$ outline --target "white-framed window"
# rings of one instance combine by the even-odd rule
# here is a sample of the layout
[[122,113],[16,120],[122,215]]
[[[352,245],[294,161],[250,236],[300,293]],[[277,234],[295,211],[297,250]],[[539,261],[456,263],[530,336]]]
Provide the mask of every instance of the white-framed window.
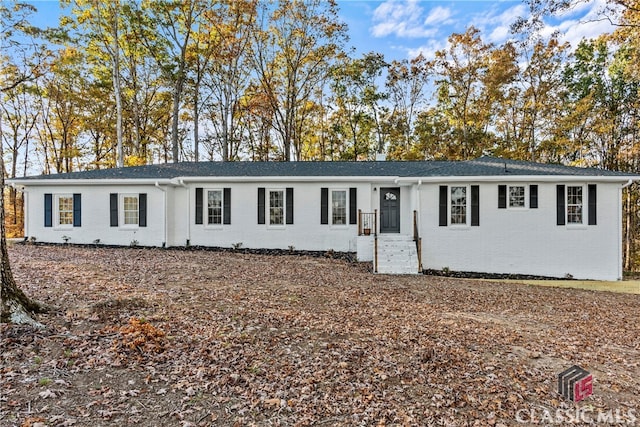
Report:
[[61,228],[69,228],[73,227],[73,195],[69,194],[61,194],[55,196],[55,226]]
[[121,208],[122,222],[123,226],[128,227],[134,227],[139,225],[139,198],[138,194],[121,194],[121,202],[122,210]]
[[450,225],[467,225],[467,195],[468,191],[467,186],[450,186]]
[[206,191],[207,197],[207,225],[221,225],[223,222],[223,189],[212,189]]
[[331,190],[331,225],[347,225],[347,190]]
[[275,225],[277,226],[285,224],[285,194],[284,190],[278,189],[269,189],[268,192],[268,201],[269,205],[268,209],[269,215],[269,225]]
[[517,185],[515,186],[508,186],[508,208],[526,208],[526,187],[522,185]]
[[582,186],[566,186],[566,199],[567,201],[566,206],[567,224],[583,224],[583,203],[584,199],[583,196],[584,192]]

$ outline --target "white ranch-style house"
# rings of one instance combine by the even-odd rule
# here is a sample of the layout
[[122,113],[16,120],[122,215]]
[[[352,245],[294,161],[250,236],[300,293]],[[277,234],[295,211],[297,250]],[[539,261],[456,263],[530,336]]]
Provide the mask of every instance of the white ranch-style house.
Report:
[[25,236],[41,242],[88,244],[155,246],[159,247],[196,246],[256,248],[356,252],[359,260],[373,262],[376,273],[417,273],[426,269],[613,280],[622,279],[622,231],[621,190],[640,176],[597,169],[571,167],[483,157],[471,161],[271,162],[187,162],[26,177],[9,180],[10,184],[25,191]]

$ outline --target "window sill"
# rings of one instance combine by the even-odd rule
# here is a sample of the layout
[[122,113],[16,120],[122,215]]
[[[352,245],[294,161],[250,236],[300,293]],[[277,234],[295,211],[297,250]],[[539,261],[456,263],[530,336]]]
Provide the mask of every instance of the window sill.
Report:
[[286,229],[286,226],[284,225],[268,225],[266,226],[267,230],[282,230]]
[[588,229],[588,226],[584,224],[568,224],[564,227],[568,230],[584,230]]
[[330,227],[332,229],[346,229],[350,226],[347,224],[331,224]]
[[455,230],[468,230],[472,228],[470,225],[466,224],[454,224],[456,225],[451,225],[447,226],[448,229]]
[[206,224],[208,225],[204,225],[204,229],[207,230],[221,230],[224,228],[222,224],[210,224],[212,225]]

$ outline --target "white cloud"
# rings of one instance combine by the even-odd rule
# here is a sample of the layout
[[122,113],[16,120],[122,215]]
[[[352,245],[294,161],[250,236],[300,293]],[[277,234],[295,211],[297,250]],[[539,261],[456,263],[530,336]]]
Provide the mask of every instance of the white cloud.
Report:
[[510,27],[518,18],[528,15],[527,7],[523,4],[519,4],[501,11],[495,7],[483,13],[478,14],[473,17],[471,24],[480,29],[483,35],[483,39],[487,42],[498,44],[505,42],[510,36]]
[[430,60],[435,58],[435,52],[443,49],[447,47],[447,39],[430,39],[425,43],[415,48],[411,48],[407,49],[407,54],[410,59],[414,58],[421,54],[427,59]]
[[510,31],[510,26],[506,25],[502,25],[495,28],[493,30],[489,35],[487,41],[494,43],[499,43],[504,41],[508,39],[511,34]]
[[379,5],[375,10],[372,17],[373,26],[370,29],[372,36],[380,38],[392,35],[408,38],[431,37],[437,34],[438,30],[438,26],[430,26],[431,22],[437,25],[442,25],[441,19],[448,19],[452,13],[447,9],[442,7],[436,8],[424,19],[424,9],[420,5],[421,1],[417,0],[400,1],[396,0],[387,0]]
[[451,9],[439,6],[434,8],[430,11],[428,16],[424,19],[424,25],[445,25],[452,22],[451,18],[452,14]]
[[[545,27],[542,33],[543,36],[549,36],[555,32],[559,32],[559,40],[562,42],[569,42],[574,50],[582,39],[594,39],[605,33],[610,33],[616,29],[607,20],[603,19],[601,12],[606,5],[606,0],[595,0],[587,4],[588,8],[583,7],[579,8],[582,13],[579,17],[574,13],[561,15],[551,19],[547,19]],[[567,19],[569,15],[573,19]]]

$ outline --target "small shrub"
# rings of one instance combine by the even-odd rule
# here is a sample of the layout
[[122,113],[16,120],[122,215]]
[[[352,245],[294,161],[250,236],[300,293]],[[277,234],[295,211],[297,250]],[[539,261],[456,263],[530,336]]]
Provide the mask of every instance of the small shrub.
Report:
[[233,249],[235,250],[239,250],[243,245],[243,243],[242,242],[239,242],[232,244]]
[[62,239],[66,245],[67,243],[68,245],[68,242],[71,238],[69,236],[64,235],[63,234]]
[[137,247],[139,244],[139,242],[135,239],[133,239],[130,243],[130,247]]

